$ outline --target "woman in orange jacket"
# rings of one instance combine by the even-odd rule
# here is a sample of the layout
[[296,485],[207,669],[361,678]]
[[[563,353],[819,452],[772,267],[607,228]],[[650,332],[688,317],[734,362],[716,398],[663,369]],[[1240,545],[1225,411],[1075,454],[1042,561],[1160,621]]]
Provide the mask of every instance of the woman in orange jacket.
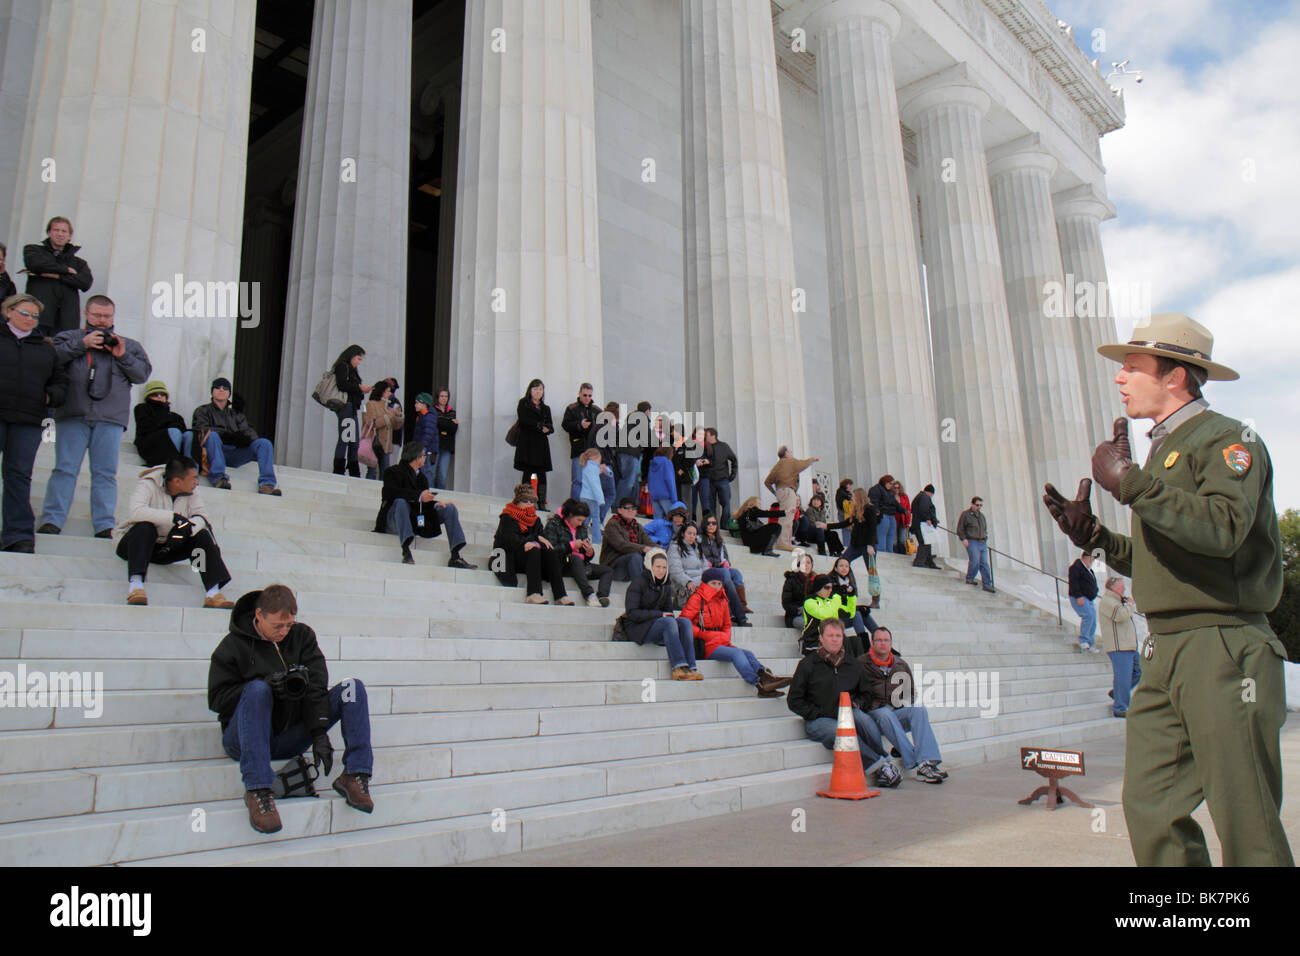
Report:
[[767,698],[784,696],[778,689],[790,683],[791,677],[778,677],[760,663],[753,653],[731,645],[731,615],[727,597],[723,589],[724,570],[720,568],[709,568],[703,572],[701,585],[692,592],[681,611],[680,618],[691,621],[695,638],[704,644],[703,658],[731,662],[744,681],[757,688],[757,696]]

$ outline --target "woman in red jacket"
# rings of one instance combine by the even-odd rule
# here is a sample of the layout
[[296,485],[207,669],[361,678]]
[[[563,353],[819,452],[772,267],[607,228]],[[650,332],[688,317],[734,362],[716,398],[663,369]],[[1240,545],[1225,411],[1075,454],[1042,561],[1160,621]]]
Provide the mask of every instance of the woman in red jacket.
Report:
[[895,480],[893,484],[893,490],[899,503],[899,511],[895,516],[897,524],[896,539],[897,543],[895,549],[896,553],[907,553],[906,548],[908,533],[912,523],[912,515],[910,498],[905,493],[899,481]]
[[767,698],[784,696],[778,689],[790,683],[791,677],[778,677],[760,663],[753,653],[731,645],[731,615],[727,597],[723,589],[724,569],[710,568],[703,572],[701,585],[692,592],[681,612],[680,618],[691,621],[695,638],[704,642],[703,658],[731,662],[744,681],[757,688],[757,696]]

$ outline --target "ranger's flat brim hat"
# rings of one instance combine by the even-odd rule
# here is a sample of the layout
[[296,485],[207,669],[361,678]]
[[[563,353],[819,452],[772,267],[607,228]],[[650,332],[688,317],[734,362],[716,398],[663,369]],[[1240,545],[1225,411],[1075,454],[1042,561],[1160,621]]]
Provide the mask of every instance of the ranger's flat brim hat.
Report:
[[1167,357],[1199,367],[1206,371],[1209,380],[1229,381],[1238,379],[1239,375],[1235,370],[1212,361],[1213,336],[1204,326],[1185,315],[1173,313],[1151,315],[1148,321],[1135,327],[1130,342],[1101,345],[1096,351],[1105,358],[1122,363],[1128,354],[1137,353]]

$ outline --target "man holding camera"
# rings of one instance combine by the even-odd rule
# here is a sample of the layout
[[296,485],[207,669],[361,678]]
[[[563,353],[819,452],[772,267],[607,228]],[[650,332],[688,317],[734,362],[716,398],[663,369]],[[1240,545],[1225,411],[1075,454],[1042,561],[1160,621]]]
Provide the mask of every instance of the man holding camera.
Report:
[[208,454],[209,482],[216,488],[228,490],[232,487],[225,470],[227,466],[235,468],[256,460],[259,466],[258,493],[279,496],[273,464],[273,446],[271,440],[258,436],[244,415],[231,405],[232,387],[228,379],[219,376],[211,384],[211,402],[195,409],[191,424],[196,455],[201,447]]
[[168,464],[143,471],[131,496],[128,517],[116,531],[118,556],[128,561],[128,606],[142,606],[148,603],[144,583],[150,563],[168,564],[190,559],[207,591],[203,607],[223,609],[233,607],[233,603],[223,597],[221,590],[231,579],[211,531],[211,522],[198,495],[198,467],[192,459],[181,456],[172,459]]
[[312,628],[295,621],[298,605],[291,589],[277,584],[243,595],[234,605],[229,632],[212,654],[208,686],[208,707],[219,715],[226,754],[240,763],[251,827],[259,833],[276,833],[282,826],[271,789],[276,778],[270,761],[297,757],[310,745],[316,769],[328,776],[333,766],[333,751],[327,731],[341,719],[344,743],[343,772],[332,785],[351,807],[370,814],[375,806],[368,790],[373,763],[366,689],[360,680],[350,678],[328,689],[328,669]]
[[57,359],[64,364],[70,382],[65,400],[53,413],[56,420],[56,464],[47,483],[39,534],[59,534],[68,515],[82,463],[89,450],[91,477],[90,497],[93,532],[99,539],[112,537],[117,499],[117,473],[121,440],[131,412],[131,386],[148,380],[153,368],[141,344],[114,332],[115,303],[105,295],[89,296],[85,306],[86,328],[59,332],[52,341]]

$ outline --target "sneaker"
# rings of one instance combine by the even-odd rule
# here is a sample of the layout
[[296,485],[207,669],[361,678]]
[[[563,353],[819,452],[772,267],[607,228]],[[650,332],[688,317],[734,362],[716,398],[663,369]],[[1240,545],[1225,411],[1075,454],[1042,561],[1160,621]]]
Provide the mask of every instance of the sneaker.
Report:
[[1091,653],[1097,654],[1101,653],[1101,648],[1097,645],[1094,644],[1090,649]]
[[939,764],[933,761],[926,761],[926,763],[936,771],[942,779],[948,779],[948,772],[942,769]]
[[229,609],[234,607],[234,602],[227,599],[219,592],[211,597],[205,597],[203,608]]
[[144,589],[134,589],[129,592],[126,603],[132,606],[146,606],[148,603],[146,593]]
[[453,555],[448,562],[448,567],[466,570],[476,570],[478,566],[466,561],[458,555]]
[[218,489],[227,490],[231,490],[231,484],[228,478],[222,478],[212,483],[213,487]]
[[333,789],[346,799],[347,805],[364,813],[372,813],[374,806],[374,802],[369,793],[369,774],[355,774],[343,773],[333,782]]
[[540,593],[528,594],[524,603],[545,605],[549,603]]
[[250,824],[255,831],[266,834],[278,832],[282,829],[281,819],[276,808],[271,789],[263,788],[245,791],[244,801],[249,811],[249,818]]
[[566,595],[555,602],[561,606],[574,606],[575,604],[572,598],[571,598]]
[[586,603],[588,606],[597,608],[602,607],[600,600],[594,593],[586,598]]
[[1078,646],[1081,653],[1086,653],[1090,650],[1087,644],[1083,642],[1079,642]]
[[732,627],[752,627],[753,625],[747,620],[732,620]]
[[902,783],[902,775],[892,763],[886,762],[873,774],[874,778],[874,785],[878,787],[889,788],[896,788]]
[[43,524],[37,529],[37,533],[40,534],[57,535],[61,533],[61,528],[48,522]]
[[113,531],[112,527],[94,533],[94,537],[98,539],[111,539]]
[[916,779],[929,784],[941,784],[943,780],[936,768],[928,763],[921,763],[915,770],[915,775]]

